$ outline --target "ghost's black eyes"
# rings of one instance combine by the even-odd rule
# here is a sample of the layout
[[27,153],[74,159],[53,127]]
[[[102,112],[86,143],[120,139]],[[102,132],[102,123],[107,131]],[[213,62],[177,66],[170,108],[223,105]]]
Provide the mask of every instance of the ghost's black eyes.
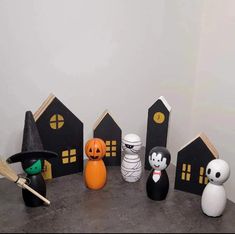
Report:
[[216,178],[219,178],[221,175],[221,173],[217,172],[216,174]]
[[211,169],[208,169],[207,174],[210,175],[211,171]]

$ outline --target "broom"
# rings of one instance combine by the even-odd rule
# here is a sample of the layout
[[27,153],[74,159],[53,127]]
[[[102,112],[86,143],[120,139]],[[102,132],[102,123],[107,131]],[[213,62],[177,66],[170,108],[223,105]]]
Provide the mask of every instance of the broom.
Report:
[[19,177],[7,163],[1,160],[0,161],[0,175],[4,176],[7,179],[15,183],[20,187],[26,189],[42,200],[48,205],[50,205],[50,201],[48,200],[36,191],[30,187],[26,184],[26,179]]

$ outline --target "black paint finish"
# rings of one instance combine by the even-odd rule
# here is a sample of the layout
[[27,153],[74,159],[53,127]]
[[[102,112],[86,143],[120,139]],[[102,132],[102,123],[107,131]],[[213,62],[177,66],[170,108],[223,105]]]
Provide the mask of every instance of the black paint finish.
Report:
[[[27,175],[27,179],[30,187],[39,192],[42,196],[46,196],[46,187],[45,182],[41,174],[41,171],[43,167],[43,160],[55,157],[54,158],[58,157],[56,153],[48,151],[44,151],[39,135],[38,130],[31,111],[27,111],[25,115],[25,122],[23,135],[22,152],[14,155],[7,159],[8,163],[21,162],[23,170],[24,169],[25,173],[29,167],[33,167]],[[42,201],[26,189],[23,189],[22,192],[23,198],[25,205],[31,207],[35,207],[43,205],[43,201]],[[42,160],[41,161],[39,166],[34,166],[38,160]]]
[[[204,167],[205,171],[204,172],[204,176],[205,178],[206,168],[208,164],[211,160],[215,159],[215,157],[204,142],[200,137],[199,137],[178,152],[177,161],[176,171],[175,182],[175,189],[199,195],[202,195],[204,189],[206,185],[204,184],[199,184],[200,168],[200,167]],[[191,166],[191,172],[190,181],[182,180],[181,178],[182,174],[182,170],[183,164],[190,164]]]
[[[57,153],[59,157],[47,160],[52,164],[52,176],[53,178],[75,173],[82,172],[83,170],[83,124],[63,103],[55,97],[51,103],[42,114],[36,122],[43,145],[44,149],[53,151]],[[63,164],[62,161],[62,151],[70,150],[71,149],[76,149],[77,155],[77,161],[73,163]],[[57,129],[52,129],[50,126],[50,121],[51,117],[56,114],[57,115],[62,115],[64,119],[64,124],[61,128]]]
[[147,196],[151,199],[157,201],[165,200],[168,193],[169,187],[169,181],[168,176],[165,170],[164,169],[161,173],[160,179],[155,183],[152,177],[153,177],[154,170],[152,170],[149,176],[146,184],[146,188]]
[[[167,143],[168,128],[169,118],[170,113],[164,104],[161,99],[159,99],[149,108],[148,113],[147,133],[146,140],[145,164],[145,169],[150,170],[151,170],[151,167],[148,160],[149,153],[152,148],[156,146],[162,146],[166,147]],[[157,112],[160,112],[164,114],[165,118],[164,122],[160,124],[155,122],[153,118],[154,118],[154,114]]]
[[[36,174],[38,175],[27,175],[27,179],[29,182],[29,186],[36,191],[41,195],[45,197],[46,197],[46,185],[44,180],[41,174]],[[31,207],[37,207],[43,205],[43,201],[27,190],[26,189],[22,189],[22,193],[24,202],[25,202],[26,206]]]
[[116,147],[116,156],[104,157],[104,159],[103,160],[106,166],[120,166],[121,164],[121,144],[122,132],[120,128],[117,124],[113,119],[109,113],[107,113],[96,128],[94,130],[94,138],[101,138],[105,143],[107,140],[110,141],[114,140],[117,142]]

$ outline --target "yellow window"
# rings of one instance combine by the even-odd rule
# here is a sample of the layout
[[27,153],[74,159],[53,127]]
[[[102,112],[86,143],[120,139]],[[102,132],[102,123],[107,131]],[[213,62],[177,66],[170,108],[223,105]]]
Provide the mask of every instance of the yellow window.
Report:
[[199,180],[199,184],[203,184],[207,185],[208,183],[208,179],[206,175],[205,174],[205,168],[204,167],[200,167]]
[[192,180],[191,179],[191,165],[189,164],[183,164],[182,167],[181,180],[188,181]]
[[74,156],[70,158],[70,163],[72,163],[76,162],[76,156]]
[[153,120],[158,124],[162,124],[165,120],[165,115],[161,112],[156,112],[153,117]]
[[106,157],[111,157],[109,156],[116,157],[117,146],[115,145],[117,145],[117,141],[115,140],[107,140],[106,143]]
[[69,155],[69,151],[67,150],[62,152],[62,157],[68,157]]
[[70,152],[70,156],[75,155],[76,155],[76,149],[71,149]]
[[74,163],[77,161],[77,154],[76,156],[77,152],[76,149],[72,149],[68,150],[62,151],[62,162],[63,164]]
[[69,162],[69,158],[63,158],[62,160],[63,164],[68,164]]
[[54,114],[50,119],[50,127],[53,129],[58,129],[62,128],[64,124],[64,120],[63,116],[58,114]]

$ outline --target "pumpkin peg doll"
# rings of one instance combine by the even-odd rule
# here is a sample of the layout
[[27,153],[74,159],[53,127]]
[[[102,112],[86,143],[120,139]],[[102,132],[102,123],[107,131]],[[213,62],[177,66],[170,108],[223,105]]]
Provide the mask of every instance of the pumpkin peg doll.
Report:
[[105,186],[107,177],[107,174],[105,165],[102,159],[105,155],[106,151],[106,146],[103,140],[98,138],[94,138],[87,141],[85,148],[85,152],[89,160],[87,162],[85,169],[85,183],[88,188],[93,190],[97,190],[101,189]]

